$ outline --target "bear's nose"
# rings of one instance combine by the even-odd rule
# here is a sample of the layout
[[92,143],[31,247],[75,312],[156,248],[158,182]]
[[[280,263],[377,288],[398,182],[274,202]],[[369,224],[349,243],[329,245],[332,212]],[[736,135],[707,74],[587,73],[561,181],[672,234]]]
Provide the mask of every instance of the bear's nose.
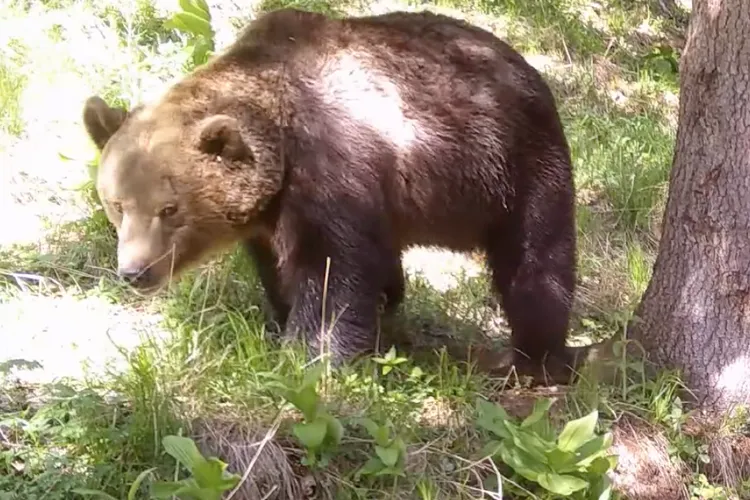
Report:
[[118,268],[118,275],[129,284],[135,286],[142,286],[148,284],[150,276],[149,268],[136,267],[131,268]]

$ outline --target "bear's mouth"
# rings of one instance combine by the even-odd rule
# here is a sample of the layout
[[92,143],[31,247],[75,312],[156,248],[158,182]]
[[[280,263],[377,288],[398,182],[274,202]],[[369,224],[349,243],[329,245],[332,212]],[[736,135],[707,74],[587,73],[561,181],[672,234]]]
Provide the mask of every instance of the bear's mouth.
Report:
[[144,272],[135,279],[122,278],[123,280],[131,290],[140,296],[147,297],[153,296],[162,290],[171,281],[168,279],[164,279],[160,276],[149,272]]
[[165,287],[167,282],[159,282],[153,283],[155,282],[140,284],[129,284],[129,287],[138,295],[142,297],[149,298],[155,296]]

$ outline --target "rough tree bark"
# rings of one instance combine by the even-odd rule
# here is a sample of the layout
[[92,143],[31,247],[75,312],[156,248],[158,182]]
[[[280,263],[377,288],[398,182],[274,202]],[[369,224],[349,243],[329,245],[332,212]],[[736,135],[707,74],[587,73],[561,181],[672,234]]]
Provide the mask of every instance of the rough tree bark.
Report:
[[682,369],[684,378],[701,406],[727,409],[734,403],[750,403],[750,0],[694,0],[688,38],[680,64],[681,79],[679,125],[660,245],[651,281],[636,312],[639,320],[632,325],[632,336],[642,343],[651,361],[662,367]]

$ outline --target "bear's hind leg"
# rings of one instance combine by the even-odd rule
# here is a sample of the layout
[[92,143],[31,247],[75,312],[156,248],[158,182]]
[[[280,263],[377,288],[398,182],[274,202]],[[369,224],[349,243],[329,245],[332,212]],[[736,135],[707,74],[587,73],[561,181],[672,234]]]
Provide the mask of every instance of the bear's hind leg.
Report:
[[[511,329],[515,363],[519,371],[538,373],[543,365],[556,376],[563,370],[564,375],[568,373],[565,367],[570,361],[566,347],[566,341],[575,286],[576,258],[573,193],[570,178],[555,178],[555,172],[547,172],[546,183],[542,172],[537,183],[531,182],[527,191],[516,202],[515,210],[500,228],[491,233],[487,248],[487,258],[492,271],[495,288],[502,298],[502,304]],[[529,168],[541,170],[538,165]]]
[[385,312],[391,313],[395,311],[403,301],[405,296],[405,278],[400,255],[398,258],[394,258],[391,272],[389,274],[389,278],[384,288],[385,299]]

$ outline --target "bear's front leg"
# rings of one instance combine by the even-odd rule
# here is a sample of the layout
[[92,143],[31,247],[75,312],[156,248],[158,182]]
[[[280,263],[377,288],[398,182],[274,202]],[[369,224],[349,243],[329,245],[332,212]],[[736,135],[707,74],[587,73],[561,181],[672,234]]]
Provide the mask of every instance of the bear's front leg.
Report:
[[338,260],[333,256],[326,281],[326,259],[318,260],[318,264],[296,270],[291,309],[286,326],[286,340],[304,338],[310,358],[329,352],[332,365],[340,364],[375,348],[378,307],[381,302],[382,287],[380,277],[366,272],[365,268],[354,261]]
[[[360,354],[372,351],[375,346],[379,309],[385,292],[396,305],[401,296],[399,283],[393,283],[395,270],[401,270],[397,252],[388,251],[382,243],[387,239],[379,237],[374,225],[360,224],[359,228],[352,224],[344,227],[344,221],[339,220],[334,223],[318,226],[313,232],[298,228],[294,233],[294,243],[286,258],[281,259],[280,275],[284,284],[286,302],[291,305],[285,332],[286,340],[304,338],[311,357],[319,356],[322,349],[329,349],[331,362],[335,364],[350,360]],[[331,259],[327,270],[327,258]],[[362,231],[368,227],[371,231]]]
[[246,250],[254,263],[260,280],[272,309],[276,320],[279,325],[283,329],[288,317],[290,307],[282,295],[279,286],[279,282],[277,269],[278,265],[278,260],[273,251],[268,245],[261,241],[253,240],[247,240],[244,245]]

